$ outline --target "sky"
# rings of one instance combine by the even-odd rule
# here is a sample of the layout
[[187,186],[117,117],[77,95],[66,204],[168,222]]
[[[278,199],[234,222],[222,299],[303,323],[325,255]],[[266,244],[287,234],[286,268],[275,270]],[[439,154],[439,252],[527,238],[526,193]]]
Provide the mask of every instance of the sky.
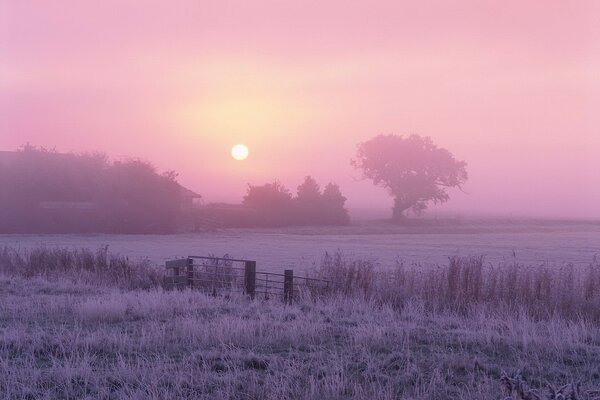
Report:
[[[375,187],[349,165],[359,143],[379,134],[421,134],[468,163],[469,180],[462,191],[452,190],[450,202],[430,208],[430,215],[496,215],[600,219],[600,1],[370,1],[332,0],[324,1],[134,0],[70,1],[0,0],[0,150],[13,150],[26,143],[75,152],[103,151],[113,158],[131,156],[151,161],[159,171],[177,170],[180,182],[204,196],[206,202],[240,202],[248,184],[260,184],[277,179],[293,191],[306,174],[314,176],[323,186],[331,180],[339,184],[351,210],[370,209],[388,213],[393,201],[384,189]],[[237,143],[245,143],[251,151],[247,161],[232,160],[229,149]]]

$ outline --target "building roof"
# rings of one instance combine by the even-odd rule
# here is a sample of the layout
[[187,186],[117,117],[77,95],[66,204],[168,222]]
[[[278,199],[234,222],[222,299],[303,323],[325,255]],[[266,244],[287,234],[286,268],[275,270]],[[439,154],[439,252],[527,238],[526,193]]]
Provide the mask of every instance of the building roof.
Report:
[[[17,162],[22,153],[18,151],[6,151],[0,150],[0,166],[7,166]],[[199,199],[203,197],[201,195],[189,189],[178,183],[182,197],[193,199]],[[58,157],[67,157],[72,155],[66,153],[50,153]]]
[[200,198],[203,197],[199,194],[189,189],[178,183],[182,196],[190,198]]

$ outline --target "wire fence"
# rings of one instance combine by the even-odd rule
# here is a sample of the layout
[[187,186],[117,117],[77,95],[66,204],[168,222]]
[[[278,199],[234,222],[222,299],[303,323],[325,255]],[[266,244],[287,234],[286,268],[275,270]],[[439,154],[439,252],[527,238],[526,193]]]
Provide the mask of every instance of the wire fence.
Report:
[[196,289],[214,295],[229,295],[233,293],[243,293],[252,298],[258,297],[266,300],[279,298],[286,302],[291,302],[301,296],[319,296],[328,294],[340,287],[336,282],[322,279],[298,276],[294,276],[294,271],[290,269],[286,270],[282,273],[256,271],[256,262],[252,260],[199,256],[188,256],[187,258],[179,259],[166,262],[166,274],[162,285],[167,289],[180,289],[187,288]]

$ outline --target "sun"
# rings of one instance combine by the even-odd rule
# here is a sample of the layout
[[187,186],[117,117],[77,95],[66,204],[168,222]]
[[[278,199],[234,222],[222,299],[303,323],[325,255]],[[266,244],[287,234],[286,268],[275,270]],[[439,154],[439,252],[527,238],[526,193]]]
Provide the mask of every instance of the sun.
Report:
[[232,157],[236,160],[240,161],[244,160],[248,157],[249,153],[249,151],[248,147],[243,144],[236,144],[236,145],[232,147],[231,152]]

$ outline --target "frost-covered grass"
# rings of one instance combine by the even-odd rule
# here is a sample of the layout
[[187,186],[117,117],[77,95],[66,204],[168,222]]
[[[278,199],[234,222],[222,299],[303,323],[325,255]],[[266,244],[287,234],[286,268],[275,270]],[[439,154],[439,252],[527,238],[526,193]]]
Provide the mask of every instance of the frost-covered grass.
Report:
[[514,262],[494,264],[486,263],[483,256],[450,257],[445,264],[433,266],[398,263],[386,268],[377,268],[370,260],[358,260],[346,257],[342,253],[325,254],[319,266],[311,274],[338,283],[334,289],[350,297],[360,295],[372,300],[400,309],[408,302],[421,301],[428,310],[442,310],[467,313],[472,306],[483,306],[498,309],[524,310],[532,316],[541,319],[551,318],[555,313],[569,319],[581,317],[600,322],[600,262],[596,257],[587,265],[551,265],[545,264],[527,265]]
[[282,399],[400,398],[413,399],[501,399],[504,392],[500,380],[503,371],[512,372],[520,368],[531,387],[544,387],[547,381],[560,384],[582,379],[582,391],[600,387],[600,324],[582,317],[564,318],[557,314],[541,320],[522,309],[473,305],[465,312],[430,310],[421,300],[408,301],[400,308],[355,296],[341,295],[320,300],[302,300],[290,306],[277,301],[250,301],[242,297],[216,298],[190,291],[123,290],[35,278],[2,278],[0,282],[0,399],[81,399],[251,398]]
[[[322,284],[310,291],[310,295],[329,296],[341,294],[350,298],[359,297],[396,308],[402,308],[408,302],[420,301],[429,310],[442,310],[466,313],[474,305],[495,308],[523,309],[536,318],[546,319],[558,314],[567,319],[581,317],[600,322],[600,262],[595,258],[587,265],[526,265],[515,262],[494,265],[486,263],[483,256],[450,257],[445,264],[430,266],[415,263],[407,265],[401,262],[381,268],[372,260],[352,259],[338,252],[333,254],[325,254],[319,265],[306,272],[307,276],[320,278],[333,282],[325,289]],[[74,283],[125,289],[148,289],[161,287],[162,279],[165,270],[146,261],[131,261],[125,257],[109,253],[106,247],[93,251],[85,249],[74,250],[44,247],[25,250],[3,247],[0,251],[0,274],[28,278],[39,277],[52,281],[69,281]]]
[[40,277],[54,281],[63,281],[67,280],[78,283],[86,283],[98,286],[107,286],[131,289],[156,287],[160,285],[164,272],[163,268],[159,268],[147,260],[130,260],[126,257],[109,252],[107,245],[94,251],[87,249],[75,249],[48,247],[21,249],[5,246],[0,248],[0,272],[8,276],[19,276],[27,278]]
[[326,256],[311,273],[338,281],[337,290],[318,297],[304,296],[289,306],[276,299],[251,301],[240,294],[232,297],[210,297],[196,291],[163,291],[159,283],[160,269],[108,253],[105,247],[97,251],[40,248],[25,251],[5,248],[0,253],[0,399],[205,399],[349,399],[503,399],[502,376],[521,370],[528,386],[542,389],[549,381],[556,386],[581,380],[583,392],[600,388],[600,265],[593,260],[589,265],[558,268],[507,263],[494,265],[484,263],[481,257],[452,258],[445,264],[433,267],[398,264],[379,270],[372,262],[335,254]]

